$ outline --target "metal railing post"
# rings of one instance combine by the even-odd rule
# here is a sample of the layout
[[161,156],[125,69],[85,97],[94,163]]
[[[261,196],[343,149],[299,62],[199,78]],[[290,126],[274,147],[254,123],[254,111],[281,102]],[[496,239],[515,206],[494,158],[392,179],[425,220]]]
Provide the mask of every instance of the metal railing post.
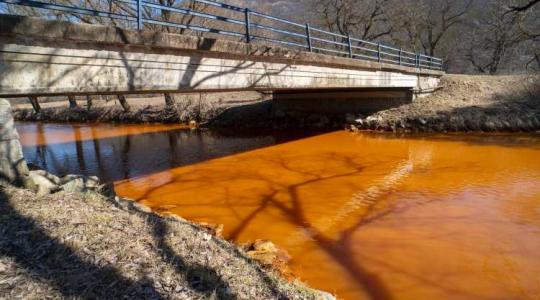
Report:
[[246,42],[249,43],[251,42],[250,27],[250,12],[248,8],[246,8],[245,11],[245,26]]
[[310,29],[310,25],[308,24],[306,24],[306,32],[307,42],[308,48],[310,52],[313,52],[312,45]]
[[[214,6],[217,10],[222,9],[239,13],[237,17],[227,17],[217,12],[207,12],[167,5],[159,4],[155,1],[141,0],[116,0],[131,4],[133,12],[115,12],[109,7],[109,11],[92,9],[75,5],[58,4],[54,1],[32,0],[0,0],[0,4],[17,5],[49,10],[66,12],[70,14],[79,14],[128,21],[131,27],[136,22],[136,30],[143,31],[146,23],[158,26],[182,28],[200,32],[208,32],[218,35],[234,36],[240,39],[244,38],[248,44],[254,41],[264,41],[271,43],[292,46],[318,53],[330,53],[335,56],[366,59],[374,63],[375,59],[380,63],[405,66],[414,66],[419,69],[444,70],[444,61],[440,58],[434,57],[435,53],[429,54],[425,51],[417,53],[408,52],[406,48],[401,48],[392,47],[384,42],[366,41],[346,35],[333,32],[329,29],[325,30],[314,27],[310,27],[309,23],[302,24],[256,11],[245,7],[235,6],[209,0],[194,0],[194,1]],[[163,12],[175,13],[233,24],[239,27],[245,26],[245,34],[238,30],[228,29],[215,25],[210,26],[200,25],[188,25],[170,20],[159,20],[151,18],[146,12],[150,13],[155,10]],[[262,24],[259,20],[271,20],[294,26],[297,30],[282,29]],[[294,41],[288,41],[281,38],[272,38],[265,35],[268,31],[294,37]],[[243,11],[246,16],[243,23],[241,15]],[[332,36],[330,38],[323,38],[324,34]],[[301,32],[305,27],[305,37]],[[326,43],[333,44],[330,49]],[[302,40],[306,38],[307,46]],[[252,14],[255,21],[250,20]],[[250,34],[253,27],[254,35]],[[344,50],[348,45],[348,51]],[[414,59],[414,64],[410,61]]]
[[347,34],[348,47],[349,53],[349,57],[352,58],[353,58],[353,51],[352,44],[350,36],[350,34]]
[[137,30],[142,30],[143,28],[143,21],[142,12],[143,14],[142,0],[137,0]]

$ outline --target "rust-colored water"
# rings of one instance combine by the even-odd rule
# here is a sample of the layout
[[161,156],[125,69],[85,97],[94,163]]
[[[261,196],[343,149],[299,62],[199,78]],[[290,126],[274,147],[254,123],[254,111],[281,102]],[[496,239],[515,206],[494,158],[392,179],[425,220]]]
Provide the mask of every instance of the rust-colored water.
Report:
[[227,237],[239,242],[261,238],[269,239],[288,250],[293,257],[292,266],[296,274],[313,286],[333,292],[346,299],[539,299],[540,290],[540,140],[533,138],[532,144],[482,144],[483,139],[429,139],[387,138],[370,134],[352,134],[337,132],[163,172],[116,184],[118,193],[138,200],[156,209],[170,211],[190,219],[225,224]]
[[[105,157],[105,169],[124,168],[129,172],[118,175],[103,173],[108,178],[131,178],[115,182],[118,194],[146,203],[157,210],[174,212],[188,219],[224,224],[226,237],[239,242],[261,238],[270,239],[291,253],[294,273],[312,286],[332,292],[345,299],[540,299],[540,154],[540,136],[486,135],[482,136],[450,135],[415,137],[398,137],[388,134],[335,132],[275,145],[277,140],[269,135],[244,138],[185,132],[172,128],[168,132],[145,129],[142,133],[104,138],[94,136],[77,147],[77,136],[42,149],[30,143],[25,146],[25,155],[40,165],[51,168],[53,162],[74,156],[84,158],[84,164],[70,159],[70,173],[77,169],[100,173],[92,167],[94,158]],[[23,131],[23,141],[33,140],[31,130]],[[92,125],[94,131],[107,131],[100,126]],[[46,154],[32,156],[36,148]],[[53,132],[44,131],[48,141]],[[237,144],[250,144],[244,147],[232,147]]]

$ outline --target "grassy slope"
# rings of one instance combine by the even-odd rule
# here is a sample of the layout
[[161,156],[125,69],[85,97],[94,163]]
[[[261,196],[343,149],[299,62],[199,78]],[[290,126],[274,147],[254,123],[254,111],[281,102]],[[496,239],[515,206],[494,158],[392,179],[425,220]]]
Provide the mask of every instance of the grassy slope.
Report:
[[288,283],[273,273],[262,269],[234,245],[208,234],[205,230],[177,217],[163,217],[133,209],[124,209],[113,201],[93,193],[79,194],[59,193],[39,198],[29,191],[12,188],[0,188],[0,299],[11,299],[17,297],[28,299],[63,299],[67,298],[90,299],[315,299],[317,294],[299,283]]

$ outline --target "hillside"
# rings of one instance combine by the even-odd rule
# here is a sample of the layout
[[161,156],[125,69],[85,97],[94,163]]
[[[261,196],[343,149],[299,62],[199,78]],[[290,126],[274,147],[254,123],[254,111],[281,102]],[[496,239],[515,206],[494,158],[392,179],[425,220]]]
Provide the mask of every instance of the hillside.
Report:
[[429,97],[417,99],[413,103],[379,112],[365,118],[358,119],[355,126],[364,129],[371,129],[401,131],[433,131],[438,132],[451,131],[483,131],[488,132],[499,131],[507,131],[512,132],[521,131],[528,132],[540,130],[540,86],[538,78],[533,76],[485,76],[447,75],[442,78],[440,89]]

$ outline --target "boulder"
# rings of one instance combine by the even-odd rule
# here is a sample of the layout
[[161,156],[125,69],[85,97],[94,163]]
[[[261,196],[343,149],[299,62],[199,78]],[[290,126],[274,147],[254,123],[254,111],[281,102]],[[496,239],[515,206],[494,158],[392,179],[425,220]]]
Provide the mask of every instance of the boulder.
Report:
[[243,248],[245,249],[247,255],[256,261],[262,266],[265,267],[270,268],[280,273],[286,278],[292,279],[294,277],[288,265],[291,258],[289,254],[285,250],[278,248],[275,244],[270,241],[266,240],[256,240],[255,242],[246,244]]
[[76,178],[65,183],[61,186],[64,191],[70,193],[79,193],[84,192],[87,190],[83,179],[81,178]]
[[84,192],[90,190],[97,190],[100,186],[99,180],[97,177],[93,176],[88,177],[79,175],[68,175],[61,178],[61,188],[66,192],[73,193],[77,193]]
[[36,171],[30,171],[29,176],[30,180],[34,183],[34,189],[38,196],[42,196],[56,192],[61,189],[59,185],[60,179],[56,176],[47,172],[42,170]]

